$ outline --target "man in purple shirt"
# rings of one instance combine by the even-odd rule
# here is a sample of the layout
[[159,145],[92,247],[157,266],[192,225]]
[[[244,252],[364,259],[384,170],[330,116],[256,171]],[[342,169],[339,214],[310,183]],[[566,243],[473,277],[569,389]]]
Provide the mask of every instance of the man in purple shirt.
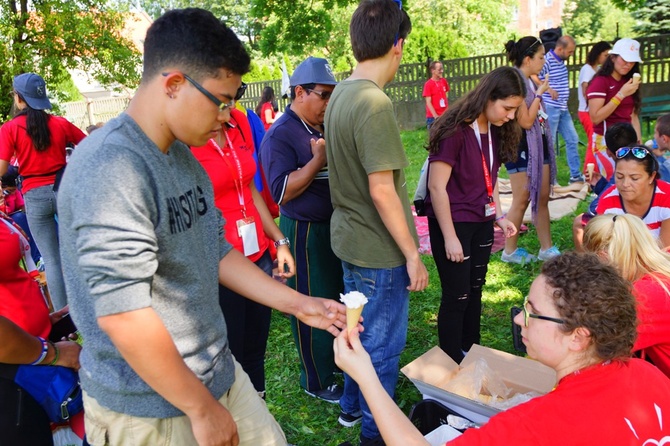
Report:
[[[274,199],[280,206],[280,229],[289,238],[291,251],[296,263],[296,275],[288,280],[288,285],[306,294],[336,299],[343,290],[341,261],[333,253],[330,243],[330,219],[333,209],[330,196],[323,124],[326,106],[337,82],[326,59],[309,57],[296,68],[290,80],[292,102],[268,131],[261,144],[260,159]],[[333,337],[328,332],[314,329],[291,316],[292,328],[299,356],[301,374],[300,383],[307,394],[331,403],[338,403],[342,393],[342,387],[334,383]]]

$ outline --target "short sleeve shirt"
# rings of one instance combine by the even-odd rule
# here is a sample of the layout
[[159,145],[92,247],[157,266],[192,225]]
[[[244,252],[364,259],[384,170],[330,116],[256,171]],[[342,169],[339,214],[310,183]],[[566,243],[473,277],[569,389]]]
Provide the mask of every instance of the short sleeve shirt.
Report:
[[[445,78],[440,78],[437,82],[431,78],[424,85],[422,96],[431,98],[431,103],[439,117],[448,107],[448,101],[447,94],[450,89],[448,82]],[[426,106],[426,118],[432,118],[433,116],[428,107]]]
[[26,115],[19,115],[3,125],[0,129],[0,159],[9,162],[15,154],[19,165],[19,170],[24,179],[22,183],[23,194],[34,188],[54,184],[55,173],[66,164],[66,143],[78,144],[86,136],[83,132],[64,118],[56,116],[49,116],[48,125],[51,136],[51,145],[45,150],[38,153],[26,131]]
[[[642,219],[656,239],[660,238],[661,223],[670,218],[670,184],[658,179],[649,209]],[[612,186],[603,194],[599,201],[597,209],[597,214],[613,214],[622,215],[627,213],[624,207],[623,202],[616,186]]]
[[331,221],[331,242],[334,252],[340,259],[361,267],[374,268],[391,268],[404,265],[407,261],[384,224],[370,196],[368,175],[388,170],[392,173],[395,190],[401,201],[401,208],[397,210],[402,213],[418,249],[418,241],[409,202],[407,187],[403,169],[408,165],[395,116],[392,102],[376,84],[368,80],[351,80],[342,82],[336,86],[325,115],[326,144],[329,168],[330,189],[334,211]]
[[596,72],[589,64],[585,64],[581,69],[579,74],[578,85],[577,92],[578,90],[578,98],[579,102],[578,111],[588,111],[588,103],[583,91],[582,86],[585,83],[589,83],[593,78]]
[[[491,126],[491,132],[493,139],[493,164],[492,169],[488,146],[489,134],[480,134],[482,146],[481,151],[472,126],[464,124],[454,134],[443,139],[440,143],[438,152],[429,156],[429,162],[444,162],[452,166],[452,172],[447,185],[452,218],[454,222],[480,222],[492,220],[494,216],[485,217],[484,208],[489,201],[484,174],[482,159],[483,153],[487,167],[490,171],[492,185],[496,184],[500,162],[497,152],[499,141],[498,127]],[[430,199],[428,199],[427,216],[435,216]]]
[[[587,100],[596,99],[604,99],[606,105],[620,90],[620,88],[629,80],[624,78],[618,81],[611,76],[595,76],[592,80],[587,89]],[[604,135],[607,127],[619,122],[630,123],[634,107],[634,101],[632,96],[626,96],[606,120],[598,124],[594,124],[594,132],[599,135]]]

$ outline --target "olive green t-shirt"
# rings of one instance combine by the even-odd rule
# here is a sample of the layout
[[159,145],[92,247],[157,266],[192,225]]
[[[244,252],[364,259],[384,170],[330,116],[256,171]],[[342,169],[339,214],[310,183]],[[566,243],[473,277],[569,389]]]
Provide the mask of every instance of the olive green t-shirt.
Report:
[[396,191],[403,205],[396,212],[402,212],[418,247],[418,241],[411,211],[403,168],[408,165],[395,117],[392,102],[374,82],[367,80],[342,81],[335,89],[328,106],[325,117],[325,134],[329,172],[330,189],[334,211],[331,220],[331,242],[334,253],[342,260],[358,266],[370,268],[390,268],[405,265],[406,259],[385,226],[370,196],[368,175],[376,172],[392,171]]

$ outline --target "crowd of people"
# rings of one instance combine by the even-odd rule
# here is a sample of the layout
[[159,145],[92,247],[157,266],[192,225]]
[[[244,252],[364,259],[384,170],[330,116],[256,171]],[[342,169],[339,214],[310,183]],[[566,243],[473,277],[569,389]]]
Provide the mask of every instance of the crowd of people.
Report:
[[[311,397],[341,406],[338,421],[344,428],[361,424],[361,446],[425,444],[424,439],[393,401],[408,330],[409,295],[428,286],[428,272],[422,261],[404,173],[408,165],[392,103],[383,90],[396,74],[412,24],[398,0],[363,0],[350,19],[350,39],[357,64],[350,76],[338,83],[326,58],[307,57],[290,76],[290,105],[279,114],[273,89],[266,87],[255,111],[238,104],[247,88],[240,78],[250,70],[250,57],[236,34],[209,12],[196,8],[168,11],[150,26],[145,40],[142,80],[126,112],[83,133],[65,119],[46,112],[51,107],[42,76],[26,72],[13,78],[15,117],[0,128],[0,171],[3,191],[0,212],[0,332],[6,341],[0,352],[0,437],[12,444],[53,445],[49,420],[42,406],[4,373],[19,364],[78,370],[84,409],[70,418],[72,429],[90,445],[287,445],[286,437],[265,404],[265,361],[272,307],[290,316],[300,372],[295,382]],[[545,262],[515,319],[529,356],[557,371],[554,391],[496,415],[483,428],[466,430],[453,444],[569,444],[577,438],[603,445],[661,441],[670,417],[670,185],[662,172],[664,151],[670,150],[670,115],[658,118],[653,149],[640,142],[639,43],[630,39],[595,44],[579,77],[580,119],[592,140],[584,165],[579,157],[573,120],[567,108],[567,59],[575,52],[575,40],[564,35],[548,53],[539,38],[527,36],[504,45],[511,65],[493,69],[465,96],[449,106],[443,63],[433,61],[424,90],[428,144],[426,211],[433,256],[442,290],[436,325],[440,347],[458,363],[480,338],[483,291],[497,225],[506,239],[501,261],[513,263]],[[558,133],[565,138],[571,182],[588,182],[599,197],[573,222],[574,252],[561,253],[552,240],[548,202],[558,169],[554,147]],[[340,294],[360,292],[368,298],[358,326],[348,330]],[[537,256],[518,246],[519,229],[529,205],[541,248]],[[501,206],[497,179],[503,164],[510,178],[513,200],[506,213]],[[56,339],[54,326],[71,317],[77,328]],[[35,281],[45,269],[48,294]],[[599,167],[592,172],[585,168],[590,159]]]

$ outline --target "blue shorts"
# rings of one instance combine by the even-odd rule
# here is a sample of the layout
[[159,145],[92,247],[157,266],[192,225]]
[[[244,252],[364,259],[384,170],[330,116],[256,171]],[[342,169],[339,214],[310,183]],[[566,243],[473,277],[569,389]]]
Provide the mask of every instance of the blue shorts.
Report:
[[[528,163],[528,154],[527,133],[524,129],[522,132],[522,137],[519,146],[517,158],[516,162],[510,162],[504,164],[509,175],[510,174],[522,172],[526,172]],[[543,164],[547,165],[551,163],[548,147],[548,143],[546,135],[542,135],[543,147],[543,156],[544,160]]]

